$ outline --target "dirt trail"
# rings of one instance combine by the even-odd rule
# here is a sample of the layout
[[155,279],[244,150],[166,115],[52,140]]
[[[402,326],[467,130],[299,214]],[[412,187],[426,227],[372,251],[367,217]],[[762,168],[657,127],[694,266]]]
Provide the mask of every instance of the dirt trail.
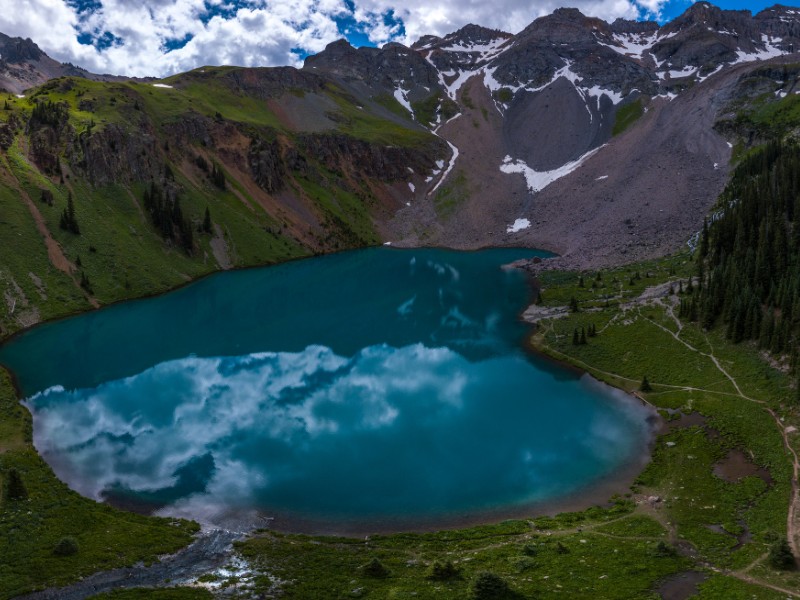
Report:
[[76,266],[67,258],[58,242],[53,238],[39,209],[19,182],[16,176],[10,168],[4,168],[8,183],[12,186],[26,205],[35,223],[37,230],[42,237],[48,252],[48,259],[55,268],[68,275],[75,285],[94,308],[99,308],[100,303],[83,289],[74,274],[77,270]]
[[[702,391],[722,395],[737,397],[760,405],[773,419],[781,434],[784,446],[791,459],[793,473],[791,483],[791,493],[787,517],[787,540],[796,560],[800,558],[800,458],[790,442],[789,435],[795,428],[785,426],[775,411],[763,400],[749,396],[743,392],[736,379],[723,365],[719,358],[715,356],[713,345],[706,334],[704,338],[711,352],[704,352],[680,337],[684,327],[673,311],[677,300],[668,295],[670,282],[647,289],[637,298],[620,306],[625,310],[637,310],[639,316],[667,333],[688,350],[708,358],[724,378],[730,382],[735,393],[685,386],[679,386],[654,382],[659,388],[679,389],[689,391]],[[785,589],[760,580],[747,573],[767,556],[766,554],[746,567],[734,572],[712,569],[730,576],[795,597],[800,599],[800,592]],[[677,332],[673,331],[643,314],[639,308],[648,303],[654,303],[663,307],[666,313],[676,324]],[[598,373],[617,380],[636,383],[636,380],[598,369],[550,348],[552,353],[562,356],[591,373]],[[566,313],[566,307],[560,307],[564,310],[550,309],[555,318]],[[632,393],[643,402],[648,402],[638,392]]]
[[[678,332],[676,333],[643,315],[649,322],[665,331],[688,349],[708,358],[726,379],[730,381],[738,397],[760,405],[770,414],[782,436],[784,446],[791,458],[793,473],[791,483],[792,488],[787,517],[787,540],[794,556],[796,561],[800,558],[800,525],[797,521],[800,517],[800,458],[790,442],[789,436],[790,432],[773,409],[763,400],[749,396],[743,392],[734,376],[730,374],[715,355],[713,345],[706,334],[704,338],[712,352],[705,353],[679,337],[683,327],[670,306],[668,312],[678,325]],[[754,565],[750,565],[746,570],[737,572],[736,576],[749,581],[754,579],[744,573]],[[763,585],[782,592],[787,591],[765,583]],[[666,304],[660,298],[654,300],[663,306]],[[790,592],[793,596],[800,597],[800,593]],[[640,298],[643,302],[647,299],[644,293]]]
[[[677,334],[660,324],[642,315],[646,319],[652,324],[665,331],[688,349],[710,359],[715,366],[730,382],[735,390],[738,397],[760,405],[772,416],[782,436],[784,445],[792,460],[793,475],[791,483],[792,489],[787,518],[787,539],[793,554],[797,560],[800,556],[798,538],[800,534],[797,521],[800,514],[800,485],[798,481],[800,474],[800,461],[797,453],[791,445],[789,438],[789,432],[773,409],[769,407],[765,401],[748,396],[743,392],[735,378],[724,368],[720,361],[713,353],[713,345],[706,334],[704,337],[711,351],[710,353],[703,352],[680,338],[680,329]],[[680,321],[672,314],[675,320]]]

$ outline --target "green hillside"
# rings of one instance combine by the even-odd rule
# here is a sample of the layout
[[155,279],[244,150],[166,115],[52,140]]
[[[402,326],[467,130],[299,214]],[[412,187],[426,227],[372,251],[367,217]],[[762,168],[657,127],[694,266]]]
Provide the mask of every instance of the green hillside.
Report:
[[[106,83],[63,77],[28,92],[25,98],[6,96],[0,115],[0,245],[7,250],[0,254],[0,338],[35,322],[127,298],[161,292],[218,269],[270,264],[317,253],[380,244],[379,224],[398,207],[390,188],[404,177],[407,164],[421,172],[432,169],[445,144],[407,118],[392,113],[369,99],[362,100],[323,79],[292,70],[205,68],[171,78],[161,83]],[[71,197],[76,227],[65,227],[63,221]],[[155,189],[161,195],[158,206],[147,205],[146,196]]]

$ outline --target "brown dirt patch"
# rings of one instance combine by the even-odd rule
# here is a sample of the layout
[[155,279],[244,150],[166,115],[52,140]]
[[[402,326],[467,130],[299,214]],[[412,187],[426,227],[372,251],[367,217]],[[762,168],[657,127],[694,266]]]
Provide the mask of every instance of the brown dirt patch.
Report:
[[746,477],[753,476],[758,477],[770,485],[773,481],[769,471],[755,464],[745,453],[738,449],[733,449],[720,461],[714,465],[713,471],[716,476],[728,482],[734,483]]
[[698,592],[698,585],[707,579],[709,575],[696,571],[685,571],[669,577],[661,583],[657,591],[662,600],[684,600],[696,595]]

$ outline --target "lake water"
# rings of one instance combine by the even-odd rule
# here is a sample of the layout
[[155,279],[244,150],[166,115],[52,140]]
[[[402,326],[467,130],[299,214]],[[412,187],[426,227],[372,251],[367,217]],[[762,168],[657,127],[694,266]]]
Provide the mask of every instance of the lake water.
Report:
[[34,443],[59,476],[86,496],[220,523],[233,514],[276,518],[276,527],[326,531],[403,529],[424,524],[448,524],[495,514],[511,514],[577,494],[628,465],[640,463],[649,442],[648,412],[618,392],[535,357],[523,349],[527,329],[517,317],[531,297],[524,274],[500,266],[534,253],[507,249],[465,253],[440,250],[399,250],[377,248],[309,259],[266,268],[218,274],[160,297],[127,303],[34,328],[0,348],[0,362],[12,369],[34,417]]

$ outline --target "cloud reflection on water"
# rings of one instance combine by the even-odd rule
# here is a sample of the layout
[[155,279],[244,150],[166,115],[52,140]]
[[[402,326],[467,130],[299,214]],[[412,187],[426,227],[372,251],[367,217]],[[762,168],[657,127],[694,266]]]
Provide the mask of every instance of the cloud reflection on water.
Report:
[[136,496],[155,505],[169,504],[171,512],[198,515],[229,508],[290,511],[322,518],[351,515],[431,515],[521,503],[566,493],[616,468],[645,443],[644,413],[631,403],[600,402],[578,380],[567,382],[542,374],[520,354],[470,362],[451,349],[414,344],[399,348],[382,345],[367,347],[348,359],[323,346],[310,346],[301,352],[263,353],[221,358],[188,358],[161,363],[138,375],[71,392],[57,386],[28,400],[35,415],[35,443],[61,477],[83,494],[98,498],[107,493]]

